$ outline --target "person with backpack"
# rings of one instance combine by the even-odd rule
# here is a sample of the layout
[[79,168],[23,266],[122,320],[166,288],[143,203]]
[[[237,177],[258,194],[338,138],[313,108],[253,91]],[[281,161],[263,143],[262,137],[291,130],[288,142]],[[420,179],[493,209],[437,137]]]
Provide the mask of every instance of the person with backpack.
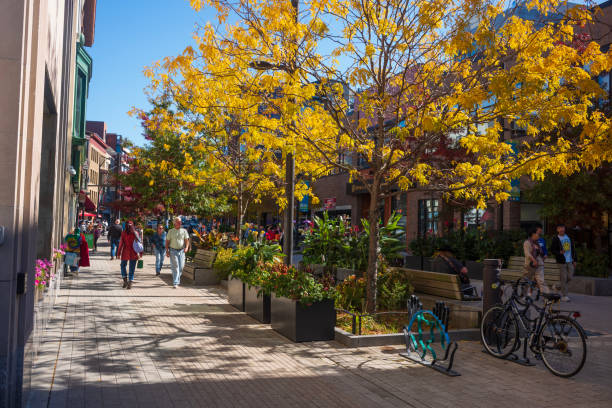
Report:
[[[136,266],[138,259],[142,258],[142,251],[143,253],[142,245],[136,232],[132,222],[128,222],[126,225],[126,229],[121,236],[117,253],[117,257],[121,259],[121,273],[123,280],[123,288],[131,289],[133,283]],[[129,281],[128,278],[128,274],[126,269],[129,265]]]
[[568,283],[572,280],[577,260],[573,241],[569,237],[566,233],[566,228],[564,224],[557,224],[557,234],[553,238],[550,250],[550,253],[555,256],[556,263],[559,265],[560,273],[560,281],[562,296],[561,301],[567,302],[571,300],[568,296]]

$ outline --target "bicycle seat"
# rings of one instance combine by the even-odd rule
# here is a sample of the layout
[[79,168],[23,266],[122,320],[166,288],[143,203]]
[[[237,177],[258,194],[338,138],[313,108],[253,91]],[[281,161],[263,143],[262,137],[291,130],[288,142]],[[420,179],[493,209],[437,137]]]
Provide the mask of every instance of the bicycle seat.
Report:
[[546,299],[552,301],[557,301],[561,299],[561,295],[560,294],[552,293],[541,293],[541,296]]

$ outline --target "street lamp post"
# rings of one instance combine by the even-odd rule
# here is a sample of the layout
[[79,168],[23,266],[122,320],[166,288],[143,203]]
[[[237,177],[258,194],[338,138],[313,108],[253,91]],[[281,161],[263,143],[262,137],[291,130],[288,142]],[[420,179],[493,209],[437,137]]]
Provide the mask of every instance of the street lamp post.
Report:
[[[287,152],[285,163],[285,188],[287,204],[284,214],[283,252],[285,256],[285,262],[288,266],[292,264],[293,239],[293,222],[295,214],[295,202],[294,198],[295,188],[295,164],[293,152]],[[281,70],[293,74],[294,72],[295,60],[288,65],[284,64],[272,64],[266,61],[253,61],[250,65],[251,68],[262,71],[267,70]],[[298,18],[299,0],[290,0],[295,13],[295,22],[297,26]]]

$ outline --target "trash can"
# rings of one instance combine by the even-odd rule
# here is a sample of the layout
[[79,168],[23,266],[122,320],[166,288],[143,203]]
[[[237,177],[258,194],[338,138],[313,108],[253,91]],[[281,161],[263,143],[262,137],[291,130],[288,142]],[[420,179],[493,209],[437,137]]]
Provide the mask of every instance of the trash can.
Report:
[[499,284],[499,275],[502,263],[501,259],[484,259],[483,278],[483,289],[482,291],[483,307],[482,311],[483,315],[493,306],[501,302],[501,288]]

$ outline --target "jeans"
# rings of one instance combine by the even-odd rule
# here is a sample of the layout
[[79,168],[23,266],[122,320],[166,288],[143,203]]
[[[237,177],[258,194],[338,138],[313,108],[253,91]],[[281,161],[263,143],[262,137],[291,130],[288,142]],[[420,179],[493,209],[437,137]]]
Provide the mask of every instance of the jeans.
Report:
[[116,252],[119,244],[120,239],[111,238],[111,257],[115,257],[116,256]]
[[137,260],[128,260],[130,261],[125,260],[121,260],[121,274],[123,278],[127,277],[126,268],[126,267],[129,261],[129,281],[133,281],[135,268],[136,268]]
[[156,248],[155,249],[155,266],[156,274],[160,273],[162,268],[165,255],[165,248],[160,249]]
[[568,283],[572,280],[574,273],[574,267],[573,263],[566,263],[564,264],[559,264],[560,274],[560,281],[561,291],[563,296],[568,296]]
[[178,250],[170,248],[170,260],[174,285],[179,285],[182,272],[184,266],[185,258],[185,254],[184,250]]

